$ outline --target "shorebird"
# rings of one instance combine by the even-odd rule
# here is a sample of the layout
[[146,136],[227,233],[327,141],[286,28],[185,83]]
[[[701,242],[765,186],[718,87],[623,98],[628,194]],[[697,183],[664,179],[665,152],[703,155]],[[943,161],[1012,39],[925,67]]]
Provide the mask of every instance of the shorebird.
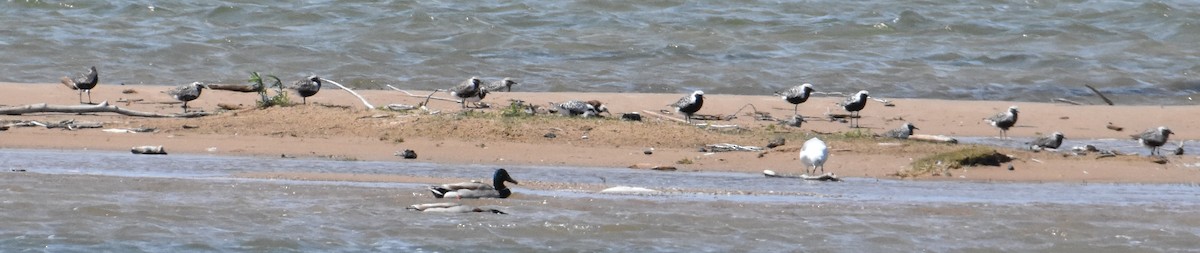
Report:
[[1040,137],[1027,144],[1031,144],[1031,149],[1039,150],[1042,149],[1058,149],[1061,145],[1065,137],[1062,132],[1055,132],[1047,136]]
[[776,92],[775,94],[780,96],[786,101],[794,105],[794,115],[798,115],[798,105],[802,103],[806,102],[810,95],[814,90],[811,84],[805,83],[800,85],[793,87],[783,91]]
[[913,134],[913,130],[920,129],[908,122],[906,122],[898,128],[890,130],[884,133],[883,136],[892,138],[903,139],[907,139]]
[[822,173],[824,173],[824,166],[829,154],[829,150],[826,144],[815,136],[804,143],[799,154],[800,161],[806,166],[805,170],[805,174],[809,174],[809,168],[812,168],[812,173],[816,172],[817,168],[820,168]]
[[573,100],[560,103],[553,106],[558,109],[558,114],[565,116],[574,116],[589,117],[596,116],[599,112],[594,105],[589,103],[576,100]]
[[405,209],[426,212],[457,213],[484,212],[489,212],[497,214],[508,214],[504,212],[496,209],[484,209],[459,203],[446,202],[442,203],[417,204],[408,207]]
[[489,84],[491,85],[486,86],[485,90],[499,92],[502,88],[506,92],[510,92],[512,86],[518,83],[506,77],[500,80],[495,81]]
[[1018,119],[1018,107],[1014,105],[1014,106],[1009,107],[1007,111],[997,114],[986,119],[991,125],[1000,129],[1001,139],[1007,139],[1008,137],[1006,133],[1008,129],[1014,126]]
[[306,98],[314,95],[318,93],[322,85],[321,78],[315,75],[311,75],[301,80],[296,81],[290,88],[296,90],[302,99],[303,104],[306,104]]
[[167,91],[167,94],[171,96],[175,99],[183,102],[182,108],[184,113],[187,113],[188,106],[188,102],[197,99],[201,95],[202,89],[206,88],[205,84],[201,82],[195,82],[179,86]]
[[700,110],[703,105],[704,95],[704,91],[698,90],[690,94],[681,98],[676,102],[668,106],[674,106],[677,111],[683,114],[687,123],[690,123],[691,117],[693,115]]
[[520,184],[512,178],[505,169],[499,169],[494,173],[492,186],[478,181],[466,182],[449,184],[445,184],[438,186],[430,186],[430,190],[435,198],[506,198],[511,195],[511,190],[506,187],[504,182],[510,182],[514,184]]
[[862,90],[846,98],[842,103],[842,107],[847,111],[851,113],[850,120],[851,118],[851,128],[855,128],[859,127],[858,121],[860,117],[859,112],[864,109],[869,100],[868,101],[869,95],[867,90]]
[[84,104],[82,99],[83,93],[87,92],[89,100],[87,104],[92,104],[90,96],[90,90],[94,88],[98,83],[98,72],[94,66],[91,66],[88,72],[75,79],[72,79],[68,77],[62,77],[61,82],[66,85],[72,88],[79,91],[79,103]]
[[611,115],[612,117],[611,113],[605,104],[597,100],[591,100],[584,102],[594,107],[595,109],[597,114],[602,113],[608,113],[610,117]]
[[472,77],[454,87],[450,88],[449,93],[460,99],[463,110],[467,107],[467,102],[476,102],[482,100],[482,96],[485,96],[483,91],[480,87],[481,83],[480,79],[476,77]]
[[1170,134],[1175,134],[1170,129],[1164,126],[1160,126],[1160,127],[1149,129],[1139,134],[1131,135],[1134,140],[1138,140],[1142,145],[1151,148],[1151,155],[1161,154],[1158,150],[1158,148],[1164,145],[1168,140]]

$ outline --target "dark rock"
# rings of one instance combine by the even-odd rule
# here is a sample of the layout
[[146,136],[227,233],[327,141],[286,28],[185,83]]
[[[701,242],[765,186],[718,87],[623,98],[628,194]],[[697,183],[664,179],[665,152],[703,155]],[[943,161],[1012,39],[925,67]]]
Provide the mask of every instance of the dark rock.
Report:
[[649,155],[653,154],[654,149],[652,148],[646,148],[648,149],[644,149],[643,152],[645,155]]
[[557,136],[556,134],[551,132],[552,133],[547,133],[543,136],[546,138],[556,138]]
[[1009,164],[1008,166],[1008,170],[1013,171],[1016,169],[1014,167],[1013,164]]
[[399,155],[405,159],[415,159],[417,158],[417,154],[413,150],[409,149],[405,149],[407,150],[401,151],[403,152]]
[[794,127],[801,127],[802,123],[806,122],[803,117],[804,116],[798,115],[794,115],[791,119],[780,121],[780,125],[781,124]]
[[786,143],[786,139],[782,137],[776,137],[770,141],[766,146],[768,148],[773,148],[785,145]]
[[634,121],[642,121],[642,117],[639,113],[635,112],[631,112],[633,113],[623,113],[621,117],[621,119],[625,120]]

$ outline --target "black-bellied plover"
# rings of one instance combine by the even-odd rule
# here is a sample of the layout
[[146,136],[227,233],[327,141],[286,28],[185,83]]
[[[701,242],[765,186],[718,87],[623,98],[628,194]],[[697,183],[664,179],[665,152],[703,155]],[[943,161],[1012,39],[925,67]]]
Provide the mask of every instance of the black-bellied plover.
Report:
[[94,88],[98,83],[98,72],[95,66],[91,66],[86,74],[84,74],[74,79],[67,77],[62,77],[61,82],[66,85],[72,87],[78,91],[79,95],[79,103],[84,104],[82,99],[83,93],[87,93],[89,99],[87,104],[92,104],[90,94],[90,90]]
[[610,111],[609,110],[606,105],[598,100],[589,100],[584,102],[587,103],[595,108],[597,114],[602,113],[608,113],[610,117],[611,116],[612,116]]
[[1000,129],[1000,139],[1007,139],[1008,137],[1006,132],[1010,128],[1014,126],[1018,119],[1018,107],[1014,105],[1010,107],[1004,112],[995,115],[985,119],[987,121],[993,126]]
[[482,100],[481,96],[483,93],[480,87],[481,83],[480,79],[476,77],[472,77],[449,89],[450,94],[460,99],[460,103],[462,104],[462,108],[466,108],[468,102],[476,102]]
[[510,182],[514,184],[520,184],[512,178],[505,169],[499,169],[494,173],[493,180],[493,185],[490,185],[476,181],[450,184],[446,184],[438,186],[432,186],[429,188],[435,198],[506,198],[511,195],[511,190],[505,186],[505,182]]
[[674,106],[678,112],[684,115],[686,123],[690,123],[691,118],[694,114],[700,110],[703,105],[704,99],[704,91],[698,90],[690,94],[681,98],[676,102],[668,106]]
[[311,75],[303,79],[294,82],[290,88],[295,89],[302,99],[302,103],[306,105],[306,98],[314,95],[318,93],[322,85],[321,78],[315,75]]
[[586,102],[576,100],[568,101],[554,105],[560,115],[567,116],[574,116],[589,117],[596,116],[599,112],[593,105]]
[[167,94],[179,101],[183,102],[182,108],[184,113],[188,113],[188,102],[197,99],[201,95],[202,89],[206,88],[205,84],[201,82],[195,82],[179,86],[167,91]]
[[891,138],[903,139],[907,139],[913,134],[913,130],[920,129],[908,122],[906,122],[898,128],[890,130],[884,133],[883,136]]
[[1151,156],[1156,154],[1161,155],[1158,151],[1158,148],[1164,145],[1168,140],[1170,134],[1175,134],[1170,129],[1164,126],[1160,126],[1160,127],[1149,129],[1139,134],[1130,135],[1134,140],[1138,140],[1141,145],[1151,148]]
[[512,78],[505,77],[501,80],[494,81],[489,84],[485,89],[486,90],[494,92],[498,92],[503,90],[505,92],[510,92],[512,86],[518,83],[510,79]]
[[406,208],[408,210],[413,210],[425,212],[455,213],[485,212],[489,212],[497,214],[508,214],[504,212],[496,209],[485,209],[471,206],[460,203],[448,202],[442,203],[433,203],[412,205]]
[[786,101],[794,105],[794,115],[798,115],[798,105],[807,101],[811,94],[814,90],[812,85],[808,83],[806,83],[793,87],[783,91],[776,92],[775,94],[780,96]]
[[1046,149],[1058,149],[1061,145],[1065,137],[1063,133],[1059,132],[1055,132],[1047,136],[1040,137],[1029,143],[1031,145],[1030,148],[1035,150]]
[[826,162],[829,155],[829,150],[826,144],[821,140],[815,137],[806,141],[803,145],[799,154],[799,159],[805,166],[805,174],[811,175],[809,171],[810,167],[814,174],[819,167],[824,174],[824,163]]
[[851,128],[855,128],[859,127],[858,121],[861,117],[859,112],[864,109],[869,100],[870,97],[867,90],[862,90],[846,98],[842,103],[842,108],[851,113],[850,117],[851,123]]

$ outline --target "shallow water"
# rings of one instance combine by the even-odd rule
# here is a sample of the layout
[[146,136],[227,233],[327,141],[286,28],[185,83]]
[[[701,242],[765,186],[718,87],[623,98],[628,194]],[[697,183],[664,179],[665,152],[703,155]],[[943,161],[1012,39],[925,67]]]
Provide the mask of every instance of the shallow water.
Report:
[[465,1],[156,1],[78,2],[11,0],[0,2],[0,59],[20,59],[0,63],[0,82],[56,82],[61,75],[75,75],[90,65],[100,66],[102,84],[179,84],[197,81],[241,83],[253,71],[275,74],[289,82],[314,73],[355,87],[382,89],[388,83],[404,88],[428,89],[448,87],[472,75],[494,80],[505,76],[519,79],[518,91],[681,92],[704,88],[709,94],[765,94],[804,82],[816,84],[818,91],[851,93],[864,88],[883,98],[905,97],[1037,101],[1060,97],[1094,100],[1082,85],[1091,83],[1123,104],[1194,104],[1187,97],[1200,90],[1200,49],[1193,44],[1200,39],[1200,2],[1184,0],[1148,1],[1031,1],[1017,0],[835,1],[827,0],[782,2],[753,0],[733,1]]
[[455,166],[401,162],[359,162],[182,155],[142,156],[116,152],[25,150],[0,150],[0,208],[0,222],[0,251],[122,251],[420,251],[443,252],[478,251],[694,251],[717,252],[742,251],[955,251],[1053,251],[1057,252],[1108,251],[1193,251],[1200,236],[1200,220],[1193,219],[1200,188],[1192,185],[941,182],[880,180],[851,178],[841,183],[805,182],[738,173],[653,172],[611,168],[507,167],[519,181],[599,183],[670,190],[662,195],[614,195],[565,190],[529,190],[516,185],[514,197],[501,200],[463,200],[469,204],[504,210],[510,215],[419,213],[402,209],[409,204],[435,202],[419,184],[238,179],[230,174],[244,172],[324,172],[481,178],[491,174],[492,166]]

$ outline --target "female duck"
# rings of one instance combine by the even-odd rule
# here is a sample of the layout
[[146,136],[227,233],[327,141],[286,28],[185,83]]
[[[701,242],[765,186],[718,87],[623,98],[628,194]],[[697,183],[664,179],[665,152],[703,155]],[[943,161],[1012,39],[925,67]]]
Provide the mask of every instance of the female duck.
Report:
[[510,182],[514,184],[520,184],[511,178],[505,169],[498,169],[493,176],[493,185],[490,185],[476,181],[439,185],[441,186],[432,186],[429,188],[436,198],[506,198],[511,195],[511,190],[506,187],[504,182]]

